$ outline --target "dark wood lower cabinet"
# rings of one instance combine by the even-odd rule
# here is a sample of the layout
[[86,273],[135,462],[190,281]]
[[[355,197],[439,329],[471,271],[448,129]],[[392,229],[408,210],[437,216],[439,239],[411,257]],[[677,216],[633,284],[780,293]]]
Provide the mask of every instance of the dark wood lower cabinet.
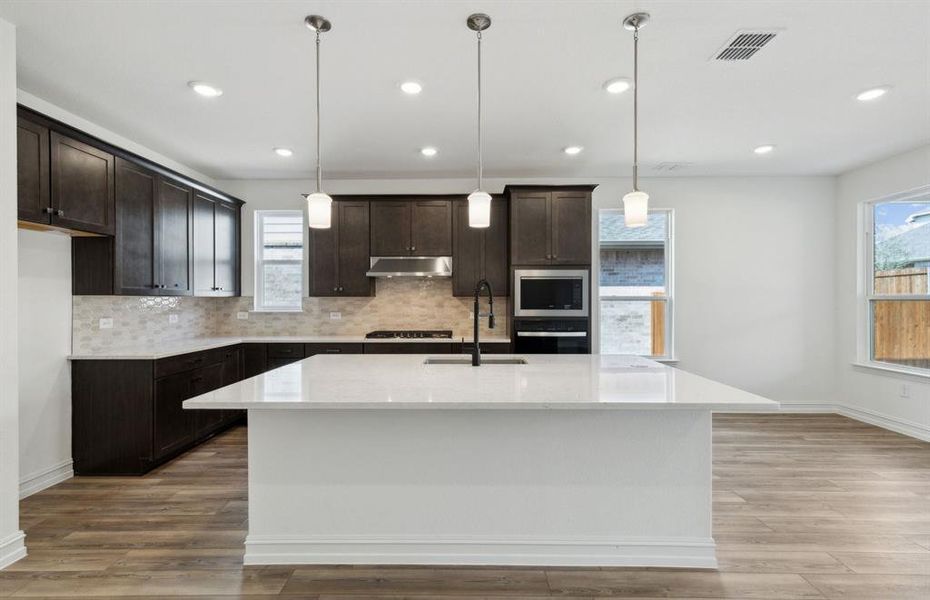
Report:
[[185,400],[240,380],[243,362],[241,347],[235,346],[153,360],[84,360],[72,362],[73,445],[74,469],[78,475],[123,475],[142,474],[240,420],[245,415],[243,410],[185,410],[182,405]]
[[365,343],[364,348],[365,354],[448,354],[452,353],[453,344],[441,342],[385,342],[381,343]]

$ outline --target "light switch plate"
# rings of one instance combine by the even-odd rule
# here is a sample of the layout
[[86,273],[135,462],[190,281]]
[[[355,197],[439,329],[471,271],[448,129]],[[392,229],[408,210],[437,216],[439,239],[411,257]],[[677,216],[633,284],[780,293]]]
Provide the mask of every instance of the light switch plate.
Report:
[[168,320],[170,324],[174,324],[178,323],[180,317],[176,314],[169,314]]
[[248,320],[249,316],[248,312],[242,311],[238,312],[237,313],[237,319],[240,320]]
[[108,318],[99,318],[99,329],[109,329],[113,328],[114,321],[113,318],[106,317]]
[[341,320],[342,316],[341,312],[329,312],[330,320]]

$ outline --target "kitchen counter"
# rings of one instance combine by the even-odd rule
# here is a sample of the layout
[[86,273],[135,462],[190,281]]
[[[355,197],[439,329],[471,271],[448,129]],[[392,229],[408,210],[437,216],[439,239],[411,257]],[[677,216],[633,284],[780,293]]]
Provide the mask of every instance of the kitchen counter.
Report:
[[[394,343],[462,343],[463,337],[409,339],[401,338],[369,339],[362,335],[355,336],[267,336],[237,337],[231,336],[221,337],[199,338],[154,344],[143,344],[109,349],[98,352],[75,354],[69,355],[68,360],[155,360],[188,353],[213,349],[243,343],[363,343],[367,344]],[[504,337],[480,337],[480,343],[509,343],[511,339]],[[465,343],[472,343],[471,336],[464,338]]]
[[244,558],[245,564],[371,564],[603,566],[716,568],[712,527],[712,410],[776,410],[779,404],[696,375],[636,357],[584,355],[527,355],[527,364],[448,365],[423,363],[427,355],[317,355],[184,402],[185,409],[248,409],[249,519]]
[[477,368],[464,364],[424,364],[429,355],[319,355],[186,401],[185,408],[273,410],[358,409],[650,409],[764,410],[777,407],[777,403],[735,388],[643,358],[617,355],[525,355],[528,364],[490,364],[496,359],[515,357],[511,355],[485,356],[485,364]]

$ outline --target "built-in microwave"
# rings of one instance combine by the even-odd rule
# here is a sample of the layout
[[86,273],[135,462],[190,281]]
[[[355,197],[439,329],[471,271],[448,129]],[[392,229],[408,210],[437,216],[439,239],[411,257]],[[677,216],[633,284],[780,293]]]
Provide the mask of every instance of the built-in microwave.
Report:
[[514,300],[514,317],[587,317],[589,313],[589,271],[581,269],[515,269],[513,290]]

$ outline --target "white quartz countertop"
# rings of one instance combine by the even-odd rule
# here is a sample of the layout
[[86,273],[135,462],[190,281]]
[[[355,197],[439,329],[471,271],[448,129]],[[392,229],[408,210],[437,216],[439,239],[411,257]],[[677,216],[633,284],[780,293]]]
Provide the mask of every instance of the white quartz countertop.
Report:
[[317,355],[185,401],[184,408],[290,410],[315,409],[637,409],[771,410],[779,407],[776,402],[702,377],[643,358],[619,355],[525,355],[528,364],[511,365],[495,364],[472,365],[424,364],[429,355]]
[[[243,343],[407,343],[462,343],[463,337],[410,339],[405,338],[369,339],[362,335],[356,336],[281,336],[227,337],[199,338],[155,344],[142,344],[71,355],[68,360],[154,360],[188,353],[213,349]],[[509,343],[511,339],[504,337],[482,337],[478,340],[483,344],[488,343]],[[472,337],[465,337],[465,343],[472,343]]]

